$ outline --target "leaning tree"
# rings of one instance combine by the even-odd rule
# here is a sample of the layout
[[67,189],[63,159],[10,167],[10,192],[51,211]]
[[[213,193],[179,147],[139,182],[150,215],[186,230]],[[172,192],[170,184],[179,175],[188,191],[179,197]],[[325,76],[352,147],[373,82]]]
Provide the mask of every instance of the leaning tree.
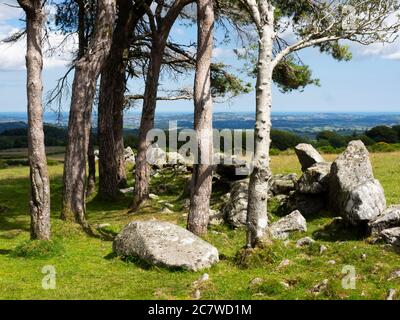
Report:
[[116,14],[116,9],[115,0],[98,0],[96,8],[96,21],[94,26],[93,33],[85,53],[82,57],[75,62],[75,73],[72,88],[71,106],[69,116],[67,142],[64,167],[63,184],[62,219],[67,220],[74,220],[82,225],[86,231],[91,231],[85,217],[86,206],[85,202],[86,194],[86,171],[87,155],[91,126],[92,107],[96,89],[97,80],[110,49]]
[[43,58],[42,50],[43,32],[43,25],[45,17],[44,8],[44,3],[40,0],[18,0],[18,2],[26,14],[26,24],[27,46],[26,57],[27,79],[28,119],[28,151],[30,171],[30,199],[29,204],[31,219],[31,239],[50,240],[50,188],[44,140],[43,123],[43,114],[42,95],[43,87],[42,80]]
[[[255,150],[252,164],[253,170],[250,177],[247,217],[247,247],[253,247],[261,243],[266,234],[268,224],[267,207],[268,182],[271,175],[269,161],[272,97],[272,83],[274,71],[280,62],[291,57],[295,52],[308,47],[319,47],[323,51],[329,48],[334,57],[339,47],[338,41],[344,39],[366,45],[378,42],[389,42],[394,40],[399,28],[399,2],[391,0],[345,0],[329,1],[307,0],[258,0],[239,0],[241,4],[249,14],[257,32],[258,40],[258,50],[256,94]],[[289,30],[295,40],[291,42],[282,35]]]

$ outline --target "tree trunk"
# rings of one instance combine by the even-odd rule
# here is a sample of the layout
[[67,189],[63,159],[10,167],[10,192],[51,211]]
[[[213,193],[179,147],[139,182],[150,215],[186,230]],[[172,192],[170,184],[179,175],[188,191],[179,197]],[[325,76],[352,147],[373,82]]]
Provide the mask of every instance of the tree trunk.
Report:
[[126,55],[133,38],[133,32],[137,22],[132,2],[126,0],[118,1],[118,18],[116,24],[116,28],[113,36],[111,49],[102,73],[100,88],[98,127],[99,143],[99,194],[104,199],[109,199],[113,200],[117,197],[119,188],[126,183],[124,155],[123,130],[123,115],[124,99],[126,84],[126,79],[125,72],[127,61]]
[[133,211],[137,210],[144,201],[148,198],[149,192],[150,169],[145,156],[149,146],[149,141],[146,140],[148,132],[154,127],[154,122],[158,85],[162,62],[162,58],[165,46],[165,41],[155,37],[152,44],[151,55],[146,81],[141,120],[139,131],[139,139],[135,167],[135,179],[134,196],[132,208]]
[[213,27],[214,21],[213,0],[198,0],[197,5],[198,41],[196,69],[194,88],[194,128],[196,132],[198,148],[198,164],[194,164],[192,177],[190,206],[187,229],[200,236],[207,233],[207,229],[209,217],[209,208],[212,186],[212,173],[213,169],[212,160],[213,143],[212,120],[212,109],[211,80],[210,76],[213,42]]
[[90,196],[94,191],[95,190],[96,174],[96,164],[94,150],[94,137],[91,129],[89,136],[88,155],[88,178],[86,192],[86,197]]
[[256,97],[256,112],[255,135],[255,152],[253,160],[253,170],[250,177],[248,196],[247,223],[248,228],[247,235],[247,247],[254,247],[260,244],[265,236],[266,229],[268,225],[267,205],[268,183],[271,176],[269,151],[270,147],[271,116],[272,96],[272,81],[273,37],[273,17],[271,13],[268,18],[270,22],[264,26],[260,33],[260,37],[257,70]]
[[31,239],[50,240],[50,188],[44,140],[43,124],[42,115],[43,117],[42,94],[43,89],[42,78],[43,59],[42,50],[42,31],[44,19],[44,14],[42,8],[42,4],[40,0],[32,0],[28,1],[19,1],[19,3],[26,13],[27,47],[26,59],[27,75],[28,124],[28,150],[30,170],[30,202],[29,202],[31,221]]
[[126,83],[124,78],[124,81],[120,83],[118,99],[120,102],[115,103],[114,112],[114,121],[113,123],[114,139],[116,150],[117,168],[118,166],[117,174],[118,188],[127,188],[127,180],[125,168],[125,152],[123,133],[123,122],[124,104]]
[[62,219],[67,220],[74,220],[79,223],[85,228],[89,227],[85,218],[85,187],[87,154],[91,124],[91,120],[92,106],[96,88],[96,83],[102,67],[109,52],[110,48],[115,18],[115,0],[99,0],[94,34],[85,55],[77,61],[75,68],[75,73],[72,90],[71,106],[70,110],[67,141],[67,145],[65,157],[63,183],[63,198]]

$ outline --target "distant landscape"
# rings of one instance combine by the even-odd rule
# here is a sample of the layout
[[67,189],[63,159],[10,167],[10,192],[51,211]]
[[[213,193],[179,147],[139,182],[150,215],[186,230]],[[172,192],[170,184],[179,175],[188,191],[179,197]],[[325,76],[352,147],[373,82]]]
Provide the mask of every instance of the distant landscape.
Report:
[[[360,133],[365,131],[375,126],[382,125],[392,126],[400,124],[400,113],[273,113],[272,120],[273,129],[288,131],[299,135],[313,139],[320,132],[326,130],[335,131],[342,135],[351,134],[355,132]],[[217,129],[254,129],[254,113],[241,113],[219,112],[214,114],[213,126]],[[179,128],[193,128],[193,117],[191,113],[156,113],[156,128],[167,129],[169,125],[169,121],[177,121]],[[25,126],[20,122],[26,122],[27,118],[26,113],[15,112],[0,112],[0,133],[5,130]],[[44,119],[45,123],[67,126],[68,118],[68,113],[58,114],[54,112],[45,112]],[[138,129],[140,121],[140,113],[136,112],[126,112],[124,119],[124,127],[127,129]],[[94,115],[93,123],[96,124],[96,115]]]

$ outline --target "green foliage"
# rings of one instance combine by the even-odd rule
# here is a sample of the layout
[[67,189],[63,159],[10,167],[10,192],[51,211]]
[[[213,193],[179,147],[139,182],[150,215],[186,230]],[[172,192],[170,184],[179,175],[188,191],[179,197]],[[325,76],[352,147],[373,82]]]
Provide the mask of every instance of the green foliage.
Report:
[[335,148],[339,148],[343,147],[347,145],[347,141],[345,137],[341,136],[337,133],[333,131],[329,131],[327,130],[319,133],[318,133],[316,137],[318,141],[322,140],[325,144],[327,140],[329,144],[329,145]]
[[308,139],[299,136],[292,133],[286,131],[276,130],[271,130],[271,148],[282,150],[285,150],[290,148],[294,148],[297,144],[302,143],[309,143]]
[[326,53],[331,55],[335,60],[342,61],[350,61],[352,58],[352,54],[348,45],[343,45],[339,44],[339,42],[335,41],[337,42],[330,42],[319,45],[319,48],[322,53]]
[[282,60],[275,68],[273,72],[273,80],[280,90],[284,93],[290,92],[294,90],[298,90],[302,91],[305,87],[309,85],[313,85],[320,86],[320,80],[312,78],[312,72],[309,66],[298,63],[297,65],[292,57],[288,57],[286,60]]
[[241,79],[230,73],[226,71],[227,67],[224,63],[215,63],[211,65],[211,93],[213,97],[224,97],[228,96],[231,97],[235,97],[241,94],[247,93],[251,92],[252,88],[251,83],[244,83]]
[[378,126],[371,129],[366,132],[366,135],[375,141],[378,142],[395,143],[399,141],[398,132],[392,128],[387,126]]
[[400,144],[389,144],[385,142],[379,142],[368,147],[369,151],[372,152],[392,152],[400,150]]
[[27,240],[22,242],[15,247],[11,254],[16,257],[31,258],[49,258],[61,255],[64,251],[64,247],[60,239],[56,239],[48,241],[44,240]]
[[[16,128],[14,129],[10,129],[3,131],[0,135],[0,150],[15,148],[28,148],[28,141],[27,137],[28,133],[27,128]],[[66,128],[49,125],[44,125],[43,129],[45,136],[45,146],[65,146],[66,142],[67,130]]]

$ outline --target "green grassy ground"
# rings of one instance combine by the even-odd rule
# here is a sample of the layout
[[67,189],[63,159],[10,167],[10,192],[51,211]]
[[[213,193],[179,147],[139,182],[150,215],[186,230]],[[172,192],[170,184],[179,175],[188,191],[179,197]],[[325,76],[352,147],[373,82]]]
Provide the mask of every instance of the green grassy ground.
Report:
[[[138,263],[123,261],[112,254],[111,242],[88,237],[75,225],[59,221],[62,166],[50,166],[52,189],[52,236],[65,247],[58,256],[50,258],[23,258],[12,255],[15,247],[29,238],[28,193],[28,167],[9,168],[0,170],[0,299],[190,299],[195,289],[192,283],[205,272],[170,271],[160,268],[145,268]],[[400,269],[400,255],[381,245],[371,245],[355,230],[336,231],[330,213],[308,218],[308,235],[317,240],[317,244],[307,248],[296,248],[295,241],[306,234],[293,234],[289,243],[277,241],[272,246],[254,253],[251,257],[240,263],[236,257],[245,240],[245,232],[241,230],[232,230],[226,227],[213,227],[206,238],[220,250],[221,262],[207,271],[210,280],[200,285],[202,299],[384,299],[390,287],[400,291],[400,280],[387,281],[392,271]],[[179,196],[183,189],[184,178],[167,173],[153,180],[152,191],[160,195],[165,192],[161,199],[174,204],[174,214],[160,214],[162,205],[153,200],[136,215],[128,215],[129,196],[124,196],[116,203],[102,202],[94,195],[88,202],[88,217],[91,224],[111,223],[110,231],[118,232],[127,222],[136,219],[155,219],[171,221],[184,227],[187,213],[183,208]],[[400,195],[400,153],[371,154],[376,176],[383,184],[389,204],[399,203]],[[294,155],[272,157],[272,166],[275,173],[299,172],[300,168]],[[47,265],[55,266],[57,274],[55,290],[42,290],[42,268]],[[353,265],[356,271],[356,289],[345,289],[340,285],[343,277],[342,269],[344,265]],[[309,290],[324,279],[329,279],[328,286],[320,295],[316,296]],[[256,285],[249,285],[253,278],[262,278],[263,282]],[[291,260],[288,266],[280,268],[279,263],[285,259]],[[329,249],[319,254],[319,247],[322,243]],[[218,206],[218,197],[214,196],[213,205]],[[328,264],[329,260],[335,260],[336,264]]]

